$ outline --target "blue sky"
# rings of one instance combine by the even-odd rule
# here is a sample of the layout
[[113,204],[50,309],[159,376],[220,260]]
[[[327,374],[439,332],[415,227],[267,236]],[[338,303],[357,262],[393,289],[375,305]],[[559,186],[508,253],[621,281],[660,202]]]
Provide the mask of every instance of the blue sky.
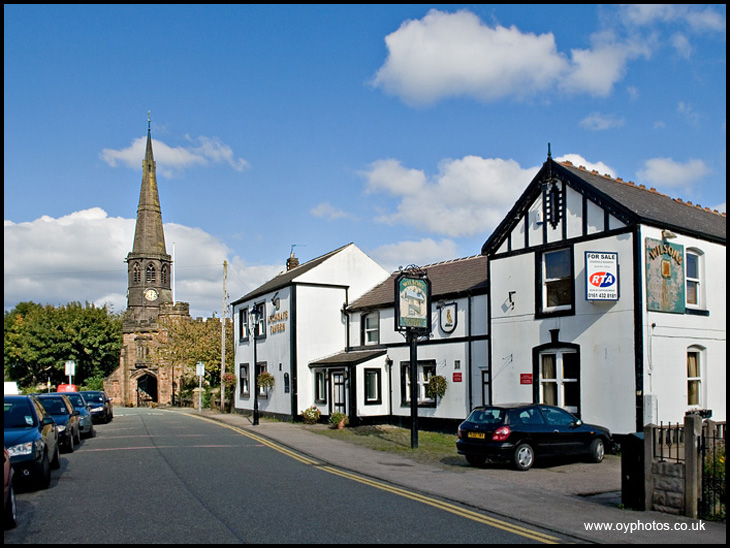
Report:
[[131,250],[149,110],[168,253],[175,253],[177,299],[190,302],[193,315],[221,314],[223,260],[229,261],[228,292],[233,301],[281,271],[292,248],[303,263],[352,241],[388,270],[478,254],[479,249],[545,160],[549,141],[553,155],[724,212],[726,197],[726,5],[409,5],[281,6],[4,6],[4,248],[5,311],[21,301],[61,304],[71,301],[110,303],[118,312],[126,307],[126,254]]

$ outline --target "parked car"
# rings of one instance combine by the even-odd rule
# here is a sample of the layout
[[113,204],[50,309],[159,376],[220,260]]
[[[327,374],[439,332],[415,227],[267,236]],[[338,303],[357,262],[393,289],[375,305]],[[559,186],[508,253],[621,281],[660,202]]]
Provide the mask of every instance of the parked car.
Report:
[[3,521],[5,530],[13,528],[17,526],[16,502],[13,484],[13,470],[7,449],[4,448],[4,516]]
[[89,406],[94,421],[106,424],[113,419],[113,407],[111,401],[104,391],[80,391]]
[[96,433],[95,430],[92,416],[87,403],[83,396],[77,392],[66,392],[65,394],[69,399],[74,407],[79,413],[79,421],[80,433],[82,437],[94,437]]
[[4,400],[4,444],[10,456],[10,460],[17,478],[30,481],[38,488],[48,488],[51,480],[51,469],[58,469],[60,465],[58,431],[55,421],[35,397],[26,395],[5,395]]
[[68,452],[73,452],[75,445],[80,444],[80,435],[79,412],[76,410],[66,394],[52,393],[40,394],[36,396],[48,413],[52,416],[58,427],[59,435],[59,443]]
[[458,432],[457,451],[466,457],[469,463],[476,466],[484,464],[488,460],[507,461],[520,470],[529,470],[537,458],[552,456],[586,455],[594,462],[602,462],[606,449],[611,447],[611,435],[608,429],[600,426],[586,424],[562,408],[543,404],[509,404],[479,407],[474,409],[466,420],[459,425]]

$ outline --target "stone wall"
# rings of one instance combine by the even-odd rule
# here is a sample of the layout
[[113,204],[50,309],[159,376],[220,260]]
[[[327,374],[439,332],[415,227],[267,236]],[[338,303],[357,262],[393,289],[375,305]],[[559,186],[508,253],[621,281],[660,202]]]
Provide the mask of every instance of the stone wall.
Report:
[[653,461],[652,464],[652,475],[653,489],[651,510],[678,515],[683,515],[685,511],[685,466],[684,462]]

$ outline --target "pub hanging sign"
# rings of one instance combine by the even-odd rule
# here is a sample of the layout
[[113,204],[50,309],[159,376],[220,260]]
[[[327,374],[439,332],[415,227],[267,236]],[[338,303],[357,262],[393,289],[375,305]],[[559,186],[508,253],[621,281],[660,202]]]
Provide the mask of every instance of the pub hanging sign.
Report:
[[395,331],[404,331],[409,330],[431,332],[431,284],[424,272],[417,268],[411,268],[400,273],[395,280]]

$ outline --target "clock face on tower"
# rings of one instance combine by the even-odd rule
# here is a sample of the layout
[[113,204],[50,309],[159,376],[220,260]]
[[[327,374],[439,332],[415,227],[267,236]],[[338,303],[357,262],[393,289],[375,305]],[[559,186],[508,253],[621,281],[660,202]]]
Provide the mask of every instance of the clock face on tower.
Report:
[[144,293],[144,297],[148,300],[150,301],[154,301],[158,298],[158,294],[156,290],[152,288],[149,288],[151,289],[147,289]]

